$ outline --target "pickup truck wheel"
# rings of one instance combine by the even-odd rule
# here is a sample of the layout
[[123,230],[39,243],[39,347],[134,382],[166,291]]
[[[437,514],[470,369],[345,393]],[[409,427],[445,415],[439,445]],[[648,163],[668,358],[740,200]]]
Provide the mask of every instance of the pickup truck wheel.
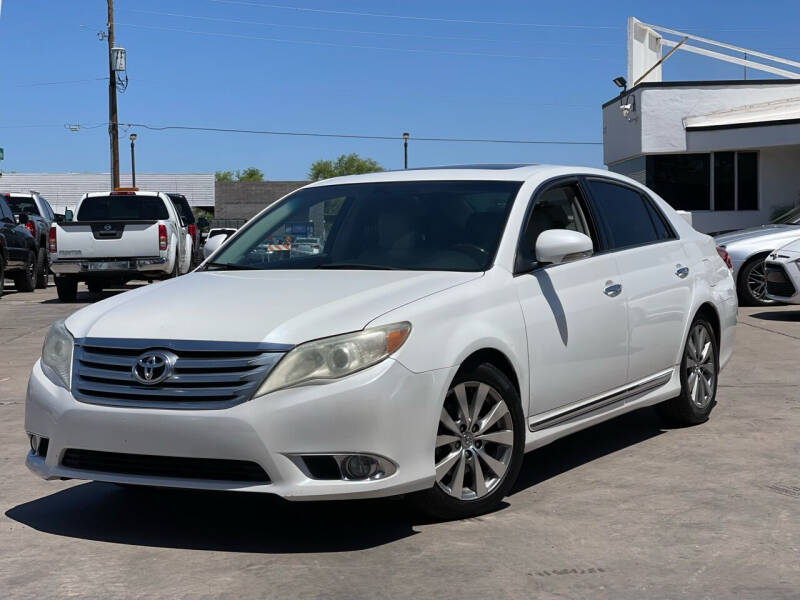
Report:
[[98,294],[102,293],[103,289],[104,289],[103,282],[97,281],[90,281],[92,282],[87,282],[87,286],[90,292],[94,294]]
[[47,250],[43,247],[39,249],[37,259],[37,274],[35,287],[38,289],[44,289],[47,287],[49,271],[49,267],[47,257]]
[[78,281],[75,279],[67,277],[56,277],[55,282],[58,298],[62,302],[71,302],[76,301]]
[[38,272],[37,265],[37,259],[36,254],[30,250],[27,264],[25,270],[21,273],[14,275],[13,279],[18,292],[34,292]]

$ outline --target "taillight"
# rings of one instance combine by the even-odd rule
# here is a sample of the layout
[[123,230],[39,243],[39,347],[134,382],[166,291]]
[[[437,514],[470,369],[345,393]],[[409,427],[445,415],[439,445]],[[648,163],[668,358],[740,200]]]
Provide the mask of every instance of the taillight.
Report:
[[188,227],[188,232],[192,239],[193,244],[197,243],[196,242],[197,229],[195,224],[189,224]]
[[167,250],[168,246],[168,241],[167,230],[166,225],[160,223],[158,228],[159,234],[159,250],[163,251]]
[[26,229],[35,237],[36,235],[36,230],[35,225],[32,221],[28,220],[25,224]]
[[717,245],[716,249],[718,254],[725,264],[731,271],[733,268],[730,256],[727,252],[725,248]]
[[49,231],[48,238],[48,249],[50,253],[57,253],[57,238],[56,225],[52,225]]

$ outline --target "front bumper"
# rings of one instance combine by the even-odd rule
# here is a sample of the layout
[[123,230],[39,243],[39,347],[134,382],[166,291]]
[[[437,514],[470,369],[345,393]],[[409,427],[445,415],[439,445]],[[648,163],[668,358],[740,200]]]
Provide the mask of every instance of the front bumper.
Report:
[[168,271],[168,257],[146,257],[144,258],[116,258],[94,259],[52,259],[50,267],[52,272],[59,275],[104,273]]
[[800,304],[800,261],[800,253],[778,249],[765,262],[767,297],[782,303],[791,304]]
[[[431,487],[434,482],[434,447],[439,411],[454,369],[443,369],[419,374],[411,372],[394,359],[389,360],[333,383],[278,391],[229,408],[217,410],[183,410],[148,408],[123,408],[82,403],[74,399],[68,391],[51,383],[36,362],[28,385],[25,422],[26,431],[49,439],[46,459],[29,452],[26,463],[30,470],[46,479],[69,478],[174,487],[265,492],[296,500],[372,497],[394,495]],[[264,469],[272,482],[267,484],[177,477],[159,477],[89,471],[66,467],[61,463],[67,449],[177,457],[254,461]],[[322,453],[367,453],[388,458],[398,467],[395,473],[382,479],[362,481],[312,479],[297,463],[296,455]]]

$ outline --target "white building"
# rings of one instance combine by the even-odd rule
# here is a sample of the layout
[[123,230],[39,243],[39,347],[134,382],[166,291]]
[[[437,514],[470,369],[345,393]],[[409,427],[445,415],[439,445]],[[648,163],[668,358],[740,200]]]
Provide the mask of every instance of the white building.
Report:
[[[63,213],[66,208],[74,209],[83,194],[87,192],[108,190],[110,178],[109,173],[3,173],[0,179],[0,192],[27,192],[33,190],[38,192],[48,200],[55,212]],[[137,187],[143,190],[180,193],[185,195],[191,206],[210,208],[215,207],[215,177],[213,173],[201,173],[159,174],[137,173],[136,178]],[[120,174],[121,186],[131,186],[131,174]]]
[[[633,26],[647,32],[642,43],[650,45],[646,52],[637,52],[629,37],[629,81],[642,81],[603,105],[604,162],[610,170],[625,174],[649,186],[676,208],[691,211],[694,228],[707,232],[766,224],[778,208],[800,205],[800,79],[781,79],[669,82],[661,81],[661,65],[647,75],[648,54],[650,67],[660,60],[660,45],[678,45],[663,39],[652,28],[633,20]],[[767,69],[787,77],[789,72],[776,68]],[[748,60],[734,59],[739,64],[759,65]],[[698,54],[709,53],[705,48],[696,48]],[[799,62],[777,60],[799,66]],[[684,50],[695,51],[692,45]]]

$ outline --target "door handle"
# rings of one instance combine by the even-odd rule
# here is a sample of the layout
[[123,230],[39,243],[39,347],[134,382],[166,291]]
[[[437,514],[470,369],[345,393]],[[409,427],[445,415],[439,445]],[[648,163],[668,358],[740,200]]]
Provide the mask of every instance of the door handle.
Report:
[[622,289],[622,284],[614,283],[610,281],[606,281],[606,286],[603,292],[608,296],[613,298],[617,296],[621,293]]
[[677,265],[676,264],[677,268],[675,272],[675,275],[682,279],[686,278],[688,276],[689,272],[689,267]]

